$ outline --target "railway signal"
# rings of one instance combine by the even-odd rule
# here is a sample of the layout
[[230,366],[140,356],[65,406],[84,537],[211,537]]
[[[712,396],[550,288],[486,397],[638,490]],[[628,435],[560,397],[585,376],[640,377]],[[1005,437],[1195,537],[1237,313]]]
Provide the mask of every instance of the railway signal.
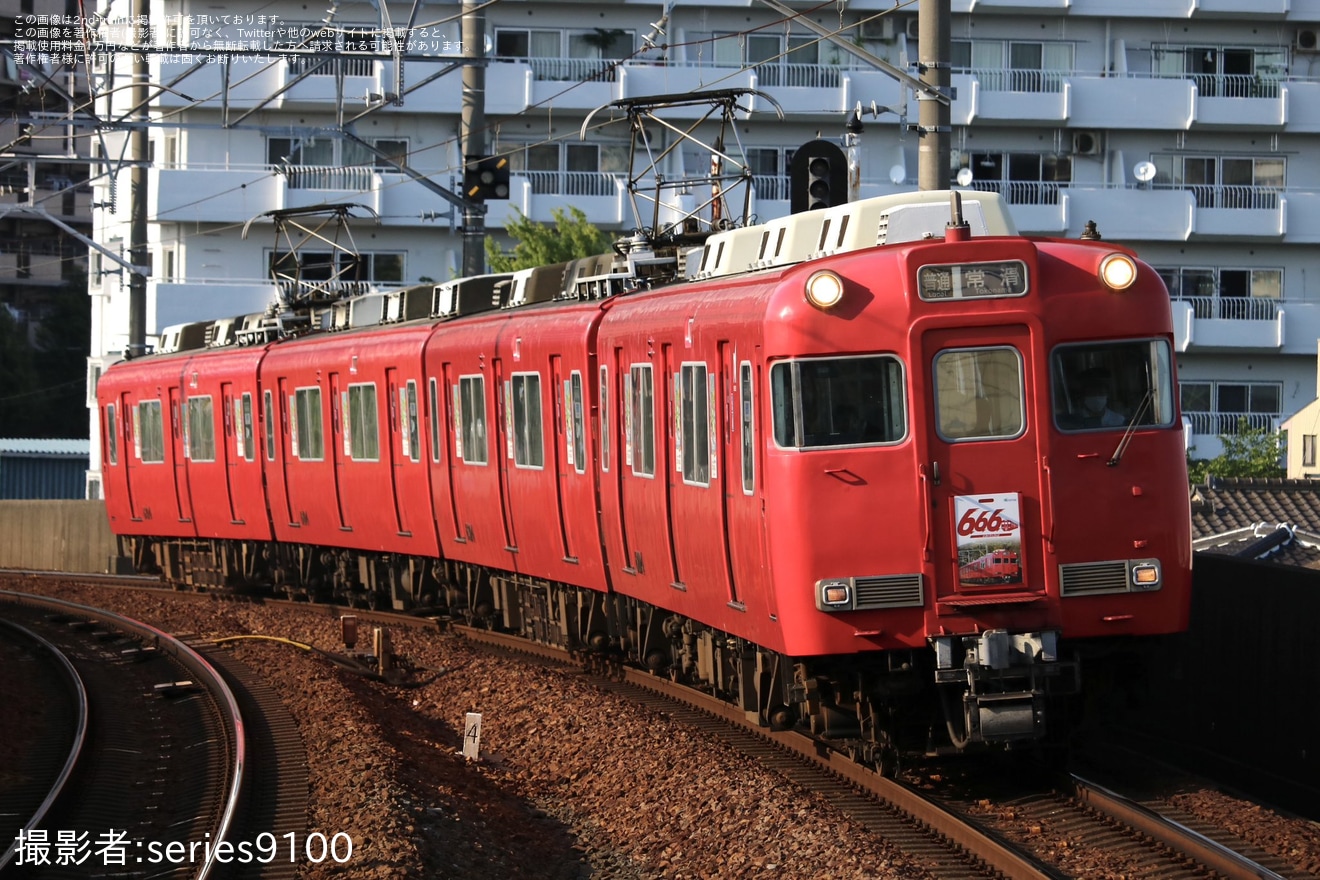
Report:
[[847,157],[839,146],[829,141],[818,139],[805,144],[795,152],[790,165],[790,206],[792,214],[846,203],[848,198]]
[[465,166],[464,181],[464,195],[474,201],[499,200],[509,199],[510,191],[510,164],[508,158],[503,156],[484,156],[475,158],[469,157]]

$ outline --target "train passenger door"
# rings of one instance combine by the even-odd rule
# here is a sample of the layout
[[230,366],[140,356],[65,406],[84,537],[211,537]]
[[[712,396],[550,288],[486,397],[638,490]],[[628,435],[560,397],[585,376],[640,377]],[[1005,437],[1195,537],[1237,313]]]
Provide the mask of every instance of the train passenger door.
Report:
[[495,447],[491,454],[495,456],[498,463],[496,467],[506,550],[516,551],[518,547],[514,528],[509,489],[509,470],[513,456],[512,450],[513,446],[511,417],[512,379],[505,380],[502,359],[496,358],[493,362],[494,387],[491,392],[494,401],[495,425]]
[[[562,356],[552,355],[550,361],[551,382],[550,397],[553,403],[551,410],[555,428],[553,432],[554,440],[551,444],[553,458],[552,465],[555,475],[556,514],[562,554],[565,560],[576,559],[576,555],[570,546],[565,505],[565,498],[570,489],[569,477],[579,463],[574,436],[575,431],[580,430],[582,390],[580,373],[574,373],[574,379],[566,379],[563,371]],[[576,403],[578,418],[574,420],[574,382],[576,382]]]
[[175,477],[174,482],[177,518],[179,522],[192,522],[190,488],[186,452],[186,438],[183,429],[183,397],[179,386],[171,386],[169,390],[170,436],[169,440]]
[[386,370],[389,422],[388,439],[392,503],[397,532],[401,535],[411,535],[406,508],[403,503],[405,474],[404,469],[407,463],[415,458],[420,439],[417,435],[417,394],[415,382],[409,382],[406,386],[400,385],[397,368],[390,367]]
[[273,411],[268,413],[268,418],[277,418],[280,431],[281,447],[278,451],[278,472],[284,503],[285,522],[291,527],[297,528],[301,525],[292,512],[292,503],[289,480],[289,471],[292,456],[291,451],[292,439],[295,435],[294,427],[296,416],[292,407],[292,398],[287,377],[279,377],[278,382],[278,399],[272,402],[272,409],[278,409],[278,414]]
[[1029,389],[1036,388],[1030,333],[1024,324],[998,327],[927,331],[921,336],[922,367],[927,390],[915,435],[927,437],[927,453],[918,470],[931,507],[926,544],[935,568],[936,614],[951,614],[975,605],[1035,602],[1044,590],[1044,560],[1033,554],[1041,532],[1039,428],[1031,422],[1036,406]]
[[235,499],[238,489],[237,468],[243,456],[242,439],[241,405],[236,408],[237,399],[233,391],[232,383],[222,382],[220,388],[221,421],[223,426],[223,436],[217,450],[218,459],[223,468],[225,488],[225,498],[231,523],[236,524],[240,522],[235,505]]
[[350,531],[352,527],[348,520],[344,496],[344,486],[346,461],[348,455],[345,449],[345,443],[349,442],[349,430],[345,422],[347,406],[347,390],[342,388],[339,374],[333,371],[329,376],[329,402],[331,413],[331,436],[328,441],[333,465],[331,471],[334,496],[339,528],[345,531]]

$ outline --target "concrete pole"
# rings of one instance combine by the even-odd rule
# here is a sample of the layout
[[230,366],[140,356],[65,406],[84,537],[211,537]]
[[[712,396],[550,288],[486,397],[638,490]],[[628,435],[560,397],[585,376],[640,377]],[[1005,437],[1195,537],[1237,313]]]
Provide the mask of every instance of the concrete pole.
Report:
[[[951,144],[951,108],[949,104],[919,94],[919,143],[918,188],[922,191],[949,189]],[[918,8],[919,33],[918,60],[921,81],[944,95],[950,95],[951,81],[951,44],[950,40],[951,24],[950,0],[920,0]]]
[[[148,154],[148,55],[144,52],[135,52],[131,64],[132,86],[129,90],[131,107],[129,140],[131,213],[129,236],[129,262],[135,268],[129,271],[129,324],[127,357],[145,355],[146,295],[147,278],[144,273],[149,261],[147,242],[148,216],[148,179],[147,168]],[[133,39],[135,46],[145,46],[148,41],[148,0],[133,0],[131,10],[133,21]]]
[[[462,26],[461,30],[465,63],[462,74],[461,135],[465,167],[486,154],[485,91],[484,43],[485,39],[485,9],[475,0],[463,0]],[[463,210],[463,247],[462,274],[467,277],[485,273],[484,243],[486,203],[474,201],[464,193],[468,200]]]

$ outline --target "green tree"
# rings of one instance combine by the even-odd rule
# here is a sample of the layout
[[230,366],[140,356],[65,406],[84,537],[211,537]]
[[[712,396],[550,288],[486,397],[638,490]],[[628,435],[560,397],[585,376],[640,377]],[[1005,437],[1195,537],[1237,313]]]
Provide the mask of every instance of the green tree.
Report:
[[1210,477],[1283,477],[1287,472],[1279,463],[1281,452],[1281,433],[1263,428],[1250,428],[1245,418],[1239,420],[1237,433],[1219,435],[1224,451],[1214,459],[1189,460],[1189,476],[1193,484],[1204,483]]
[[488,260],[492,272],[507,272],[557,263],[607,252],[612,244],[611,236],[588,222],[586,215],[580,208],[570,206],[566,212],[560,208],[551,209],[555,222],[553,226],[532,221],[515,208],[518,217],[507,222],[506,231],[516,242],[512,252],[507,253],[501,250],[493,238],[487,237],[485,245]]

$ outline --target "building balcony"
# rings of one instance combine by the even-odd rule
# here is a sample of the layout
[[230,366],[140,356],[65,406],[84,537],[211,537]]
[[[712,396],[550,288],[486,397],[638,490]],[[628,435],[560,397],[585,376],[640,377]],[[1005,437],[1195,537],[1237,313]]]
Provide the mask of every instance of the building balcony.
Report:
[[1171,302],[1175,347],[1180,352],[1207,353],[1219,352],[1254,353],[1270,353],[1290,355],[1312,355],[1320,332],[1320,305],[1305,301],[1256,297],[1234,297],[1214,295],[1175,298]]

